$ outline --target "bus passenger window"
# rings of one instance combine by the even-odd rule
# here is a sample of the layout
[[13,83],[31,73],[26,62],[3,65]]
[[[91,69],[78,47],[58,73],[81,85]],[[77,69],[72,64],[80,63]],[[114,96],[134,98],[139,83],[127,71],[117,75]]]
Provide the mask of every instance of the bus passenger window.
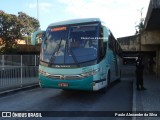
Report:
[[101,28],[100,31],[100,37],[99,42],[100,40],[100,47],[99,45],[100,49],[100,59],[104,59],[103,58],[105,55],[106,49],[105,51],[105,46],[106,46],[103,41],[103,28]]

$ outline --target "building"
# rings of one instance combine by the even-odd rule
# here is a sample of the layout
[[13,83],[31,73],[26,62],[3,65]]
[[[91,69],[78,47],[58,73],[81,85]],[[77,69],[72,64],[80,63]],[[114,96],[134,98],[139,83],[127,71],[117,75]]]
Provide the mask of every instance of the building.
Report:
[[118,38],[118,40],[121,46],[124,51],[124,56],[136,56],[139,54],[143,55],[143,56],[145,59],[145,63],[147,67],[150,72],[152,71],[157,74],[155,75],[158,77],[160,77],[160,21],[160,0],[150,0],[150,4],[149,5],[148,10],[144,24],[144,30],[138,35],[126,37],[120,38]]

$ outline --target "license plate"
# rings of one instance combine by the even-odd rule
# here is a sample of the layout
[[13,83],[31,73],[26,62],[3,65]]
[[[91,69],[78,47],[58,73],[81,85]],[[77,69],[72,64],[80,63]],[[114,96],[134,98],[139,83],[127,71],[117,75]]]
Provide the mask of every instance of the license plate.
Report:
[[61,87],[68,87],[68,83],[58,83],[58,86]]

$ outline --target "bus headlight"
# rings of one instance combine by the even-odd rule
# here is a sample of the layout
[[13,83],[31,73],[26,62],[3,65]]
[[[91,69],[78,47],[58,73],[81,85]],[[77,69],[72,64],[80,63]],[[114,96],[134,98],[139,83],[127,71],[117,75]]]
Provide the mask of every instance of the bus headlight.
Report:
[[98,72],[99,72],[99,69],[98,69],[84,73],[81,74],[81,76],[86,77],[94,75]]
[[41,70],[39,70],[39,74],[41,74],[45,76],[49,76],[51,74],[48,74],[48,73]]

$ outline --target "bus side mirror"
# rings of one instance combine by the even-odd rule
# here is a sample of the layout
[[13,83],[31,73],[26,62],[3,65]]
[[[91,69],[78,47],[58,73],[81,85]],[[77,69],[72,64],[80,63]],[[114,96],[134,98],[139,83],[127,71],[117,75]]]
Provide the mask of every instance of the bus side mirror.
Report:
[[31,39],[31,43],[32,45],[36,45],[36,42],[37,38],[42,40],[42,37],[45,33],[45,31],[41,30],[37,30],[39,31],[35,31],[32,35]]

